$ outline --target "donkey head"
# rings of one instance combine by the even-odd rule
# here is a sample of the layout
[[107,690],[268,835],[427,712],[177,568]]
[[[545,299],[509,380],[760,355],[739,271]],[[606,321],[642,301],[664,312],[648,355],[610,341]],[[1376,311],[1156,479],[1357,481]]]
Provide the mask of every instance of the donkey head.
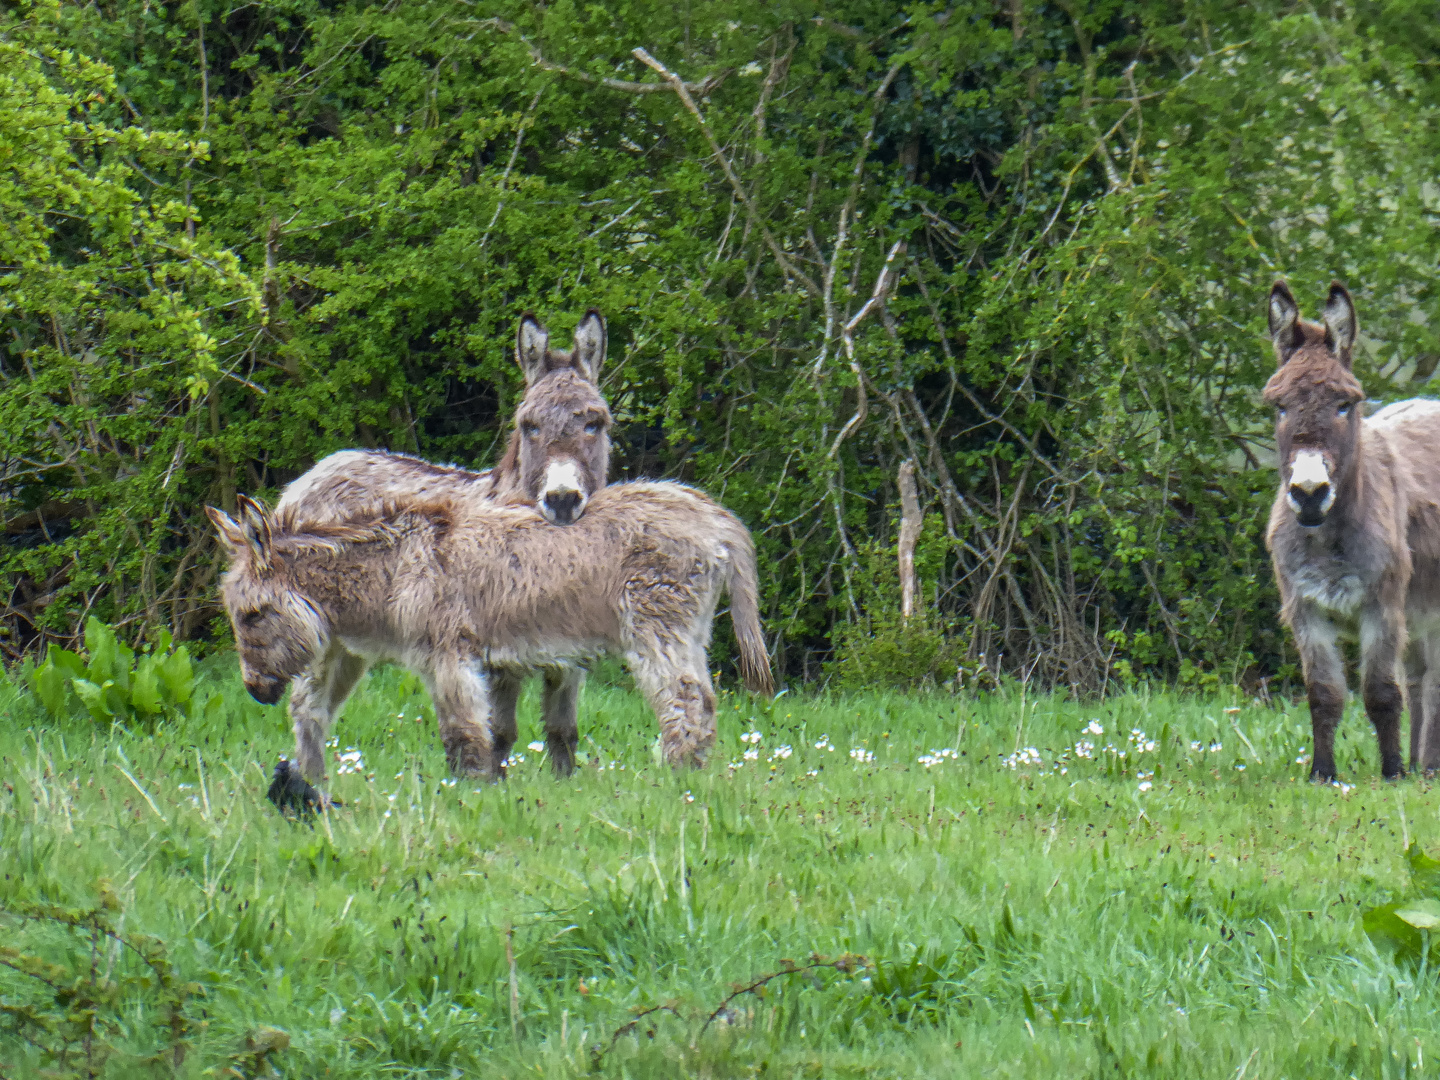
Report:
[[221,596],[236,639],[244,683],[251,696],[263,704],[277,703],[290,679],[304,671],[326,647],[328,636],[323,616],[293,586],[276,549],[271,515],[258,503],[244,495],[238,496],[239,521],[209,505],[205,509],[228,553],[230,566],[222,581]]
[[548,331],[529,313],[521,319],[517,336],[517,359],[526,377],[527,392],[516,414],[516,425],[507,454],[498,468],[500,482],[534,502],[552,524],[570,524],[580,517],[590,496],[608,481],[611,415],[597,384],[606,349],[606,327],[599,312],[591,309],[576,329],[573,349],[569,353],[550,349]]
[[1264,400],[1276,408],[1276,433],[1282,488],[1300,526],[1321,526],[1358,466],[1363,390],[1350,369],[1358,325],[1352,299],[1341,283],[1332,282],[1320,325],[1301,319],[1294,297],[1283,281],[1276,281],[1269,296],[1269,327],[1279,366],[1264,388]]

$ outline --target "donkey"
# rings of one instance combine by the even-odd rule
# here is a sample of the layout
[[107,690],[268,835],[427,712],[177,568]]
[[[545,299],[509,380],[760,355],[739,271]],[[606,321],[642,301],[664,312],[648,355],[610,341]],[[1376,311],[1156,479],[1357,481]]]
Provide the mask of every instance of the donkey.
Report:
[[[378,451],[346,450],[329,455],[285,489],[275,511],[291,530],[374,517],[397,500],[493,500],[534,505],[549,522],[570,526],[584,511],[588,499],[608,481],[611,415],[597,385],[607,346],[607,329],[602,315],[592,308],[576,328],[572,352],[549,347],[549,331],[530,313],[523,316],[517,328],[516,358],[525,376],[527,391],[517,411],[507,450],[496,468],[480,472],[433,464],[411,456]],[[542,715],[545,729],[574,730],[584,670],[572,664],[543,665]],[[489,683],[492,711],[502,717],[502,726],[512,727],[524,674],[508,669],[495,672]],[[310,730],[327,705],[310,699],[311,681],[300,680],[290,704],[297,733]],[[552,764],[561,775],[569,769],[569,758],[552,755]],[[323,780],[323,770],[317,775],[306,770],[311,780]]]
[[605,356],[608,333],[601,313],[591,308],[577,327],[572,352],[550,349],[548,330],[527,312],[517,328],[516,357],[526,379],[526,394],[517,410],[506,452],[495,469],[477,472],[429,463],[411,456],[378,451],[348,450],[331,454],[284,490],[276,513],[315,523],[372,515],[381,507],[399,496],[480,497],[532,503],[550,522],[567,526],[580,516],[590,495],[606,484],[609,464],[611,416],[597,384]]
[[1300,652],[1312,719],[1314,750],[1311,779],[1328,782],[1336,779],[1333,743],[1347,693],[1340,641],[1359,637],[1363,701],[1379,742],[1382,776],[1391,780],[1404,774],[1400,740],[1400,718],[1405,699],[1399,677],[1403,658],[1410,694],[1410,767],[1431,772],[1440,767],[1440,732],[1435,723],[1440,701],[1440,402],[1417,399],[1395,403],[1362,420],[1363,390],[1350,369],[1358,325],[1352,298],[1339,282],[1332,283],[1320,325],[1304,320],[1286,283],[1277,280],[1269,295],[1269,327],[1279,367],[1264,389],[1264,400],[1276,408],[1276,435],[1281,481],[1271,512],[1266,537],[1280,591],[1282,620],[1292,629]]
[[[236,636],[245,686],[258,701],[273,705],[293,678],[317,708],[296,716],[296,761],[307,776],[324,776],[323,744],[338,709],[371,663],[393,660],[420,675],[431,694],[450,770],[459,775],[499,777],[517,734],[513,716],[492,709],[491,673],[581,661],[606,652],[623,656],[659,721],[665,758],[673,765],[703,765],[715,737],[715,701],[706,656],[717,599],[728,590],[745,685],[759,693],[772,693],[771,675],[758,614],[755,554],[749,533],[733,515],[699,492],[674,483],[638,482],[604,487],[590,498],[588,512],[569,528],[554,528],[533,508],[472,499],[397,500],[368,520],[296,527],[243,497],[239,521],[207,506],[230,560],[220,592]],[[573,715],[566,727],[547,718],[546,750],[569,769],[577,748]]]

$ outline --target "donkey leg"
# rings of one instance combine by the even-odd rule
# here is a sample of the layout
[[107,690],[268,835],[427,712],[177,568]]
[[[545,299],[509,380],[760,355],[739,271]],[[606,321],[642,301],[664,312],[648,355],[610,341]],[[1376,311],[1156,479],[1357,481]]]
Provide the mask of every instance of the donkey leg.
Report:
[[333,646],[312,668],[296,679],[292,688],[290,712],[296,742],[295,759],[303,775],[313,783],[323,783],[326,779],[324,746],[336,714],[369,666],[365,660],[337,646]]
[[585,676],[584,668],[565,666],[545,669],[542,708],[546,748],[556,775],[561,777],[568,776],[573,770],[578,744],[577,720],[579,695]]
[[523,683],[523,674],[501,668],[489,668],[492,752],[497,763],[497,771],[503,773],[503,763],[509,756],[517,737],[516,709]]
[[1427,666],[1421,642],[1412,639],[1408,644],[1405,655],[1404,666],[1406,677],[1406,704],[1409,716],[1410,758],[1410,769],[1416,771],[1422,768],[1421,759],[1422,735],[1426,720],[1429,714],[1425,698],[1424,678]]
[[678,656],[663,652],[629,652],[626,657],[632,673],[660,722],[662,746],[666,761],[673,766],[688,765],[702,767],[715,740],[716,729],[714,693],[703,650],[696,656],[686,649]]
[[1403,613],[1388,613],[1377,605],[1376,610],[1361,612],[1361,654],[1363,695],[1367,714],[1375,729],[1380,750],[1382,775],[1388,780],[1403,776],[1405,771],[1400,748],[1400,720],[1404,699],[1399,680],[1399,662],[1405,643]]
[[1423,673],[1420,678],[1420,691],[1411,701],[1412,748],[1411,767],[1430,776],[1440,769],[1440,724],[1437,720],[1437,712],[1440,708],[1440,633],[1432,632],[1413,645],[1420,655],[1419,663]]
[[1343,711],[1346,689],[1342,656],[1337,643],[1338,631],[1332,621],[1314,609],[1304,609],[1297,615],[1292,626],[1302,660],[1303,672],[1311,714],[1314,745],[1311,779],[1324,782],[1335,781],[1334,735]]
[[490,672],[467,657],[445,661],[426,676],[437,716],[437,724],[450,770],[454,775],[497,778],[503,776],[501,764],[504,759],[495,757],[491,723],[492,681]]

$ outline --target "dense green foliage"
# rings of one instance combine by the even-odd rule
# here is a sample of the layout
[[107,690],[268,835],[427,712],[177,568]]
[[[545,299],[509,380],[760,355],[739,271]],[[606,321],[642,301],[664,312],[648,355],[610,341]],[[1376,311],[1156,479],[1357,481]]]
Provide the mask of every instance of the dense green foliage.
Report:
[[[473,464],[493,460],[519,381],[507,348],[518,313],[532,307],[561,334],[592,304],[609,317],[613,344],[604,386],[618,416],[619,475],[672,475],[704,485],[758,532],[773,650],[790,676],[818,676],[839,638],[862,650],[873,627],[894,626],[895,591],[869,569],[893,550],[896,464],[913,456],[929,514],[916,561],[933,626],[953,637],[930,654],[1082,688],[1153,674],[1199,681],[1282,672],[1287,661],[1259,532],[1273,479],[1258,389],[1270,366],[1261,302],[1275,274],[1288,274],[1310,311],[1332,276],[1345,278],[1360,304],[1364,384],[1380,400],[1424,390],[1436,367],[1440,29],[1426,1],[1234,5],[1221,0],[879,4],[869,0],[677,3],[269,3],[45,2],[6,6],[0,21],[0,561],[8,585],[0,646],[13,655],[77,633],[91,611],[138,636],[166,624],[181,640],[212,634],[217,553],[199,509],[243,490],[267,495],[332,448],[375,444]],[[688,82],[687,100],[631,51],[638,47]]]
[[171,717],[184,710],[194,691],[194,672],[186,646],[174,647],[168,631],[160,630],[154,650],[144,644],[138,654],[118,638],[115,630],[91,615],[85,629],[85,657],[52,643],[42,663],[24,667],[25,681],[53,720],[85,713],[98,723],[152,721]]
[[[107,1056],[110,1077],[151,1076],[137,1061],[163,1054],[154,1076],[416,1077],[1101,1076],[1204,1078],[1429,1075],[1440,1052],[1435,973],[1371,945],[1361,912],[1411,893],[1405,843],[1435,850],[1438,790],[1428,782],[1380,783],[1364,717],[1352,710],[1338,747],[1348,789],[1307,784],[1305,713],[1236,698],[1117,695],[1098,705],[1035,695],[783,697],[766,708],[726,695],[716,764],[704,772],[674,773],[653,760],[654,719],[635,694],[593,683],[586,691],[580,771],[559,783],[529,741],[540,738],[532,702],[523,707],[519,757],[505,785],[450,783],[424,692],[393,670],[362,686],[335,733],[334,790],[348,805],[309,826],[285,821],[264,800],[266,763],[291,744],[282,712],[247,699],[228,655],[196,696],[221,703],[145,732],[42,720],[35,700],[0,687],[0,928],[0,1074],[25,1077],[67,1052],[66,1077]],[[817,955],[840,965],[783,975]],[[775,972],[760,994],[729,995]],[[148,972],[146,955],[163,961],[164,983]]]

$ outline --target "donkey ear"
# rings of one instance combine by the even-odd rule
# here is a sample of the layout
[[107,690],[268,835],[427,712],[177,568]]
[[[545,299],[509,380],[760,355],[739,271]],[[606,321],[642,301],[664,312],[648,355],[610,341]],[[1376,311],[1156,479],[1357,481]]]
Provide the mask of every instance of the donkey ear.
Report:
[[272,537],[272,533],[269,514],[261,504],[246,495],[240,494],[237,498],[237,506],[240,512],[240,521],[245,543],[255,561],[256,565],[262,568],[268,566]]
[[1333,280],[1323,312],[1323,321],[1326,328],[1326,341],[1345,367],[1350,367],[1352,361],[1351,353],[1358,331],[1358,323],[1352,299],[1343,285]]
[[547,361],[549,334],[533,313],[527,312],[521,318],[517,333],[516,358],[522,370],[528,387],[545,374]]
[[1291,292],[1284,280],[1277,280],[1272,287],[1268,302],[1268,321],[1270,333],[1277,357],[1278,366],[1283,366],[1303,339],[1299,325],[1299,308]]
[[216,528],[220,540],[229,550],[232,556],[236,555],[247,548],[246,534],[242,526],[227,514],[215,507],[207,505],[205,509],[207,515]]
[[576,328],[572,357],[575,365],[582,375],[592,383],[598,384],[599,374],[605,359],[607,344],[607,330],[604,318],[598,310],[591,308]]

